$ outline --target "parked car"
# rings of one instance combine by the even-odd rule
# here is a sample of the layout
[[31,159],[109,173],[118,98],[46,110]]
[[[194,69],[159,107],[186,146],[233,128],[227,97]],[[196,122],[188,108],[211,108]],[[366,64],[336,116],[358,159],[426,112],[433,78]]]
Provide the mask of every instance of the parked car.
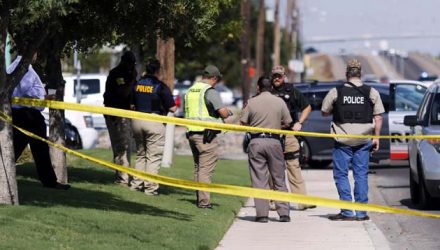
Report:
[[[92,148],[96,146],[98,142],[98,133],[93,127],[93,121],[91,116],[86,113],[82,112],[71,111],[65,110],[66,114],[71,114],[64,117],[68,117],[67,116],[71,119],[65,118],[64,123],[65,140],[67,148],[76,149],[87,149]],[[47,130],[49,130],[49,112],[47,108],[42,111],[47,126]]]
[[[369,82],[365,84],[372,86],[379,92],[386,111],[383,115],[383,125],[381,135],[404,135],[410,133],[409,127],[403,125],[403,116],[410,114],[414,114],[420,104],[427,87],[424,83],[413,81],[392,81],[388,84]],[[329,133],[332,117],[323,117],[320,112],[323,99],[331,88],[344,84],[340,80],[339,82],[321,83],[303,83],[294,85],[310,100],[312,111],[307,120],[304,124],[302,130],[309,132]],[[319,168],[328,166],[332,162],[333,138],[306,137],[302,137],[301,142],[303,146],[304,157],[310,167]],[[407,141],[395,139],[390,140],[381,138],[379,151],[375,153],[372,159],[377,160],[389,159],[394,160],[408,159]]]
[[173,95],[177,108],[178,106],[177,110],[174,115],[177,117],[184,117],[184,103],[185,95],[188,90],[192,85],[192,82],[188,80],[184,80],[186,81],[180,82],[176,81],[174,87],[173,91]]
[[[80,103],[85,104],[92,105],[103,106],[103,95],[105,91],[105,85],[107,76],[103,74],[80,74],[81,96]],[[64,101],[76,103],[77,101],[76,91],[77,81],[77,75],[64,75],[65,84],[65,88]],[[90,113],[93,121],[93,125],[95,129],[106,129],[106,125],[105,120],[102,114]],[[65,117],[69,118],[67,112]]]
[[[418,204],[423,209],[428,208],[433,202],[433,198],[440,198],[440,139],[434,139],[429,140],[425,139],[410,139],[408,144],[409,150],[409,159],[410,167],[409,176],[411,200],[414,204]],[[440,135],[440,82],[436,82],[428,88],[416,115],[409,115],[404,117],[404,124],[411,127],[411,134],[416,135]]]

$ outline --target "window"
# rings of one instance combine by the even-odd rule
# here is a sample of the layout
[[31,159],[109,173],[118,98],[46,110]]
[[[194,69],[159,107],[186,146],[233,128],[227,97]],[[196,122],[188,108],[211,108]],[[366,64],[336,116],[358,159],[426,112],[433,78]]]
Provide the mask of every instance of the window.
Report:
[[420,107],[417,112],[418,121],[419,121],[425,124],[427,123],[428,116],[427,115],[427,108],[429,105],[432,95],[428,92],[426,92]]
[[431,125],[440,125],[440,93],[436,93],[438,94],[435,94],[434,101],[433,99],[431,110]]
[[[81,93],[82,95],[95,94],[99,94],[100,92],[100,80],[98,79],[80,79],[81,89]],[[77,81],[75,78],[73,88],[74,97],[76,95],[76,91]]]
[[426,91],[426,87],[418,85],[406,84],[396,84],[395,89],[395,94],[394,103],[395,111],[416,111],[420,105],[424,95]]

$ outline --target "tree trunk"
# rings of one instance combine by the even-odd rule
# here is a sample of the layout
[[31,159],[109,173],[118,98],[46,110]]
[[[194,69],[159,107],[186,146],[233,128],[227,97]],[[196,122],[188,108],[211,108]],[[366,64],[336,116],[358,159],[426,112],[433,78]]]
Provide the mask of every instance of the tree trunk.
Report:
[[276,0],[275,6],[274,25],[274,43],[273,66],[281,65],[280,64],[280,46],[281,36],[279,18],[279,9],[280,1],[278,0]]
[[[15,157],[14,153],[12,135],[12,127],[4,121],[0,119],[0,158],[1,156],[0,165],[0,204],[9,204],[18,205],[19,202],[18,197],[18,191],[16,179]],[[0,114],[5,119],[4,115],[11,117],[10,94],[11,96],[11,82],[7,81],[5,69],[5,62],[3,59],[5,55],[5,40],[6,42],[8,20],[2,11],[2,16],[0,20],[0,95],[0,111],[4,114]]]
[[[158,38],[157,43],[157,57],[161,64],[161,68],[159,78],[166,84],[167,84],[171,91],[174,89],[175,71],[175,45],[174,38],[169,38],[165,40]],[[171,167],[173,160],[174,144],[174,140],[175,124],[166,124],[165,142],[164,151],[161,164],[162,167]]]
[[259,77],[264,73],[263,67],[264,49],[264,43],[265,21],[265,2],[264,0],[260,0],[259,5],[258,27],[257,28],[256,49],[256,76]]
[[243,19],[243,27],[241,35],[241,59],[242,67],[241,72],[242,88],[243,102],[245,103],[249,99],[250,93],[250,79],[248,70],[250,65],[250,48],[249,44],[250,24],[250,0],[242,0],[241,3],[241,15]]
[[[64,93],[64,86],[62,74],[60,53],[58,48],[62,48],[63,47],[56,38],[52,38],[50,42],[51,46],[48,50],[45,70],[47,77],[47,83],[48,89],[56,89],[55,99],[59,101],[63,101]],[[64,110],[50,109],[49,112],[49,140],[57,144],[65,145],[64,118]],[[50,158],[57,177],[57,181],[61,183],[67,183],[68,179],[66,159],[66,155],[63,151],[53,147],[50,147]]]
[[[12,127],[8,124],[2,120],[0,120],[0,155],[1,159],[0,164],[0,204],[9,204],[18,205],[18,192],[16,178],[15,158],[14,153],[12,135]],[[11,117],[11,111],[10,100],[7,93],[3,92],[0,95],[1,101],[1,112]],[[4,83],[6,79],[4,70],[0,75],[0,81]],[[4,63],[1,59],[0,67],[4,67]],[[0,57],[4,55],[4,53],[0,53]]]
[[139,78],[145,70],[145,57],[143,49],[140,43],[131,46],[132,49],[131,50],[134,54],[137,60],[136,64],[136,68],[138,75]]
[[174,38],[169,38],[165,40],[158,38],[157,43],[157,57],[161,64],[161,68],[159,78],[172,90],[174,89],[175,71],[174,66],[175,68],[175,47]]

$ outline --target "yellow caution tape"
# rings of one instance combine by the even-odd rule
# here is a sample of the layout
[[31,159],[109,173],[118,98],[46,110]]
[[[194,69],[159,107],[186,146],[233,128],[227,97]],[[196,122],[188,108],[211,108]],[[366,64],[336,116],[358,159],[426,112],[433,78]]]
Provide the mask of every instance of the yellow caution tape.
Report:
[[247,126],[201,121],[165,116],[134,111],[98,106],[73,103],[68,103],[57,101],[23,98],[13,98],[11,103],[16,104],[30,106],[46,107],[54,109],[65,109],[103,114],[121,117],[159,122],[164,123],[170,123],[185,126],[198,126],[212,129],[229,131],[242,132],[270,133],[277,134],[287,134],[303,136],[334,138],[362,138],[367,139],[371,138],[392,139],[440,139],[440,135],[380,135],[382,136],[365,135],[333,134],[310,132],[285,130],[271,129]]
[[440,219],[440,214],[434,214],[417,211],[389,207],[380,205],[356,203],[351,202],[313,196],[309,196],[284,192],[229,185],[219,184],[214,184],[202,183],[157,175],[143,172],[92,157],[75,151],[40,137],[30,132],[11,124],[11,118],[2,113],[0,119],[10,124],[23,133],[33,138],[43,141],[51,146],[59,149],[76,156],[107,167],[116,170],[124,172],[141,179],[169,186],[195,190],[199,190],[222,194],[273,200],[289,202],[294,202],[304,204],[310,204],[334,208],[375,212],[401,214],[433,218]]

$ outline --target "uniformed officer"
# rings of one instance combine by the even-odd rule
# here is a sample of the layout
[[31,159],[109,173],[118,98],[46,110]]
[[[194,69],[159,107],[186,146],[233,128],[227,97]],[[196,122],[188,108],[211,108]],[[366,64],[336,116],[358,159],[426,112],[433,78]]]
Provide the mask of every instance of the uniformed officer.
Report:
[[[331,126],[331,134],[337,134],[370,135],[380,135],[382,124],[382,118],[381,114],[385,111],[378,91],[368,86],[364,85],[360,79],[361,75],[361,65],[358,61],[353,59],[348,62],[346,70],[346,74],[347,82],[342,86],[331,89],[324,99],[321,110],[324,117],[333,114],[333,120]],[[375,151],[379,150],[379,139],[335,138],[333,154],[333,174],[337,190],[339,194],[340,200],[352,201],[351,189],[348,177],[349,167],[351,166],[353,170],[353,176],[355,181],[354,188],[354,201],[362,203],[368,203],[368,169],[370,150]],[[340,213],[329,217],[330,220],[370,220],[365,211],[357,211],[354,213],[350,210],[342,209]]]
[[[110,72],[107,78],[104,96],[104,106],[109,107],[123,109],[130,109],[130,94],[133,86],[136,80],[137,74],[135,67],[136,62],[134,54],[130,51],[125,51],[121,58],[121,62],[114,68]],[[131,152],[130,148],[131,140],[131,121],[129,118],[125,118],[107,115],[104,115],[106,124],[108,130],[113,152],[113,159],[114,163],[128,167],[130,166],[130,156]],[[115,183],[127,186],[129,185],[129,175],[123,172],[116,171],[116,178]]]
[[[286,77],[284,67],[280,66],[275,66],[272,70],[272,74],[273,94],[282,98],[286,103],[293,121],[290,127],[295,131],[300,131],[304,122],[306,121],[312,109],[308,101],[300,91],[291,84],[285,82]],[[305,182],[302,176],[300,163],[299,162],[299,154],[300,146],[296,137],[292,135],[286,135],[285,142],[284,156],[287,167],[287,175],[291,193],[292,192],[307,195]],[[298,204],[297,210],[303,210],[317,207],[313,205]],[[301,112],[300,116],[297,115],[298,112]]]
[[[196,81],[188,90],[185,96],[185,118],[202,121],[219,122],[223,122],[222,119],[226,118],[231,114],[230,110],[223,105],[219,94],[214,87],[222,76],[217,67],[210,65],[205,68],[201,81]],[[211,183],[211,177],[215,169],[218,158],[218,154],[217,150],[218,146],[216,135],[219,131],[215,131],[202,127],[192,126],[188,126],[187,136],[192,152],[195,166],[194,177],[196,182]],[[197,206],[200,208],[212,208],[210,197],[210,193],[205,191],[197,191]]]
[[[251,140],[248,146],[248,155],[250,167],[252,186],[255,188],[266,189],[270,189],[269,182],[270,177],[273,183],[273,189],[275,190],[288,192],[285,180],[285,167],[280,135],[276,134],[258,133],[251,133]],[[240,119],[241,124],[272,129],[278,129],[290,127],[292,120],[287,106],[283,100],[271,94],[271,79],[263,76],[258,79],[257,86],[258,95],[248,100],[247,104],[243,110]],[[264,199],[254,199],[256,210],[256,222],[268,222],[269,205],[269,201]],[[279,222],[290,222],[289,209],[289,202],[275,202],[277,211],[280,217]]]
[[[156,59],[150,59],[146,64],[146,75],[139,79],[133,88],[132,109],[142,112],[161,115],[165,115],[169,112],[175,112],[177,108],[174,101],[172,94],[168,86],[157,78],[160,70],[160,62]],[[136,144],[136,160],[135,169],[150,173],[157,174],[159,170],[162,159],[165,141],[165,125],[160,122],[156,122],[134,119],[132,123],[133,132]],[[136,190],[142,191],[148,195],[158,195],[159,184],[133,177],[130,188]]]

